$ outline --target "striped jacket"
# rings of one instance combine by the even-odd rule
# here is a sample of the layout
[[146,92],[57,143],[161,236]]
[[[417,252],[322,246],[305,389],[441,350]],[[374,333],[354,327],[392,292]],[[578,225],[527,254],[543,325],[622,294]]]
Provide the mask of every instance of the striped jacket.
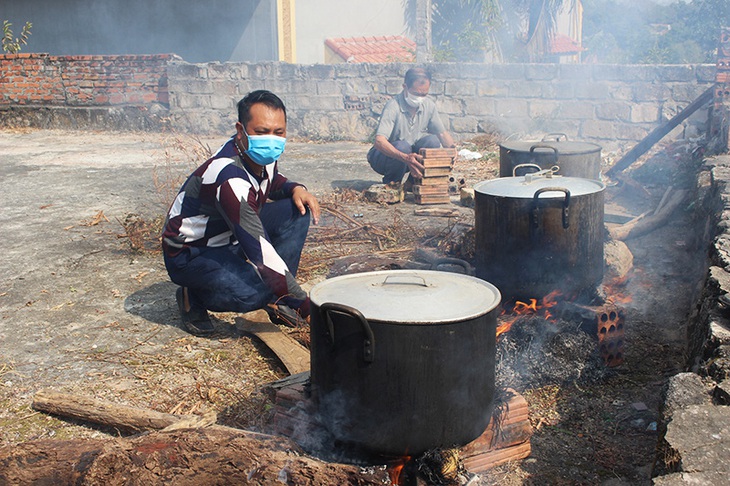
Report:
[[277,171],[277,163],[266,167],[262,178],[257,177],[246,169],[232,136],[215,154],[192,173],[181,188],[168,213],[162,236],[163,250],[170,256],[175,256],[187,247],[222,247],[238,242],[243,254],[255,267],[262,280],[283,303],[308,315],[309,300],[290,272],[285,263],[269,241],[258,214],[268,198],[276,200],[291,196],[293,189],[300,184],[289,181]]

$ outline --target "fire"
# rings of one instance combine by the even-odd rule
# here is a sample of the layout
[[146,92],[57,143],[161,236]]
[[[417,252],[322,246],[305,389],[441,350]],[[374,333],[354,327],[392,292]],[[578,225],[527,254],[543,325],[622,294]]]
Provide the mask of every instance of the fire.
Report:
[[606,300],[607,302],[615,305],[620,304],[628,304],[632,302],[632,297],[626,293],[625,287],[628,280],[628,274],[622,278],[617,278],[603,284],[605,294],[607,295]]
[[[520,317],[530,315],[538,316],[548,320],[552,319],[553,315],[549,310],[558,304],[557,298],[563,294],[560,291],[556,290],[551,292],[539,300],[534,298],[529,299],[529,304],[521,301],[516,301],[511,312],[512,315],[505,320],[497,327],[496,336],[498,337],[509,330],[515,321]],[[503,316],[507,313],[503,310]]]
[[390,481],[393,485],[400,485],[401,475],[405,466],[410,460],[412,456],[403,456],[394,463],[388,466],[387,470],[389,475]]

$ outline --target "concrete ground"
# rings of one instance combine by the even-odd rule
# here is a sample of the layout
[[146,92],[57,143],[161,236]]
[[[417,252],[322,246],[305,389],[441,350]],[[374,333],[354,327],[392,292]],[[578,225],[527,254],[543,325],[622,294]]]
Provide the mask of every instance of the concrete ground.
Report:
[[[243,391],[256,389],[261,379],[273,380],[248,369],[259,355],[248,341],[223,338],[194,339],[179,327],[173,284],[169,282],[159,254],[130,252],[122,221],[132,212],[150,219],[164,214],[179,181],[201,161],[204,148],[216,149],[227,136],[202,140],[166,134],[21,130],[0,130],[0,226],[2,263],[0,273],[0,444],[53,436],[63,430],[38,417],[29,406],[36,391],[46,388],[83,391],[133,404],[196,413],[196,409],[175,407],[189,396],[170,393],[163,399],[154,394],[168,385],[173,375],[182,381],[172,392],[189,393],[214,355],[216,367],[225,371],[225,353],[254,352],[225,385]],[[683,291],[697,250],[688,243],[690,236],[678,233],[688,227],[687,216],[631,246],[636,260],[651,260],[655,254],[680,253],[682,264],[662,263],[645,279],[667,289],[666,300],[656,301],[647,312],[642,299],[637,297],[631,310],[637,316],[628,329],[633,332],[625,374],[650,367],[652,355],[658,364],[679,363],[684,329],[684,309],[690,308],[690,295]],[[342,142],[324,144],[289,143],[280,171],[321,196],[339,187],[364,188],[380,180],[365,161],[367,144]],[[533,437],[533,457],[522,466],[533,478],[558,478],[571,471],[578,478],[590,477],[568,467],[576,458],[574,453],[555,453],[569,439],[549,432]],[[631,465],[621,458],[630,442],[642,441],[652,447],[654,433],[617,430],[623,419],[606,424],[611,443],[620,439],[622,446],[607,450],[605,460],[616,458],[615,468],[622,467],[622,478],[604,484],[648,484],[651,464],[648,452]],[[662,375],[678,372],[673,366],[621,383],[617,394],[625,403],[644,402],[655,412],[660,406],[657,390],[663,385]],[[166,366],[157,359],[176,363],[158,382],[150,372]],[[588,447],[582,434],[569,437],[575,451]],[[575,420],[602,416],[592,408],[575,412]],[[602,394],[596,401],[610,411],[615,408]],[[518,471],[510,484],[516,484],[528,473]],[[587,453],[582,463],[594,464]],[[213,370],[208,376],[222,380]],[[594,444],[599,458],[603,449]],[[23,425],[36,419],[31,428]]]
[[[174,287],[168,281],[160,256],[129,255],[121,221],[131,212],[147,218],[163,215],[178,184],[170,181],[187,175],[202,158],[196,156],[203,145],[215,150],[226,140],[226,136],[202,140],[162,134],[23,130],[19,131],[0,131],[0,176],[2,180],[0,224],[2,231],[2,264],[0,268],[0,367],[14,371],[0,377],[11,388],[26,384],[17,390],[56,385],[89,372],[89,363],[73,358],[75,350],[126,349],[135,343],[152,321],[165,323],[162,333],[172,340],[182,333],[175,321]],[[366,144],[341,142],[328,144],[289,143],[280,165],[283,174],[307,185],[311,192],[321,195],[334,187],[371,185],[380,179],[365,162]],[[103,326],[112,321],[134,332],[108,334]],[[155,294],[150,302],[136,293]]]

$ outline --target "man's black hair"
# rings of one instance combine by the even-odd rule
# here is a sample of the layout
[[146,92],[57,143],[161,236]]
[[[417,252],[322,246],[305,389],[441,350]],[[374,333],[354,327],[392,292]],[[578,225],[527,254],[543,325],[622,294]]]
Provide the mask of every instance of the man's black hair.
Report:
[[275,94],[267,90],[257,90],[249,93],[237,103],[238,115],[238,121],[245,127],[248,122],[251,118],[250,109],[253,104],[262,103],[276,110],[281,110],[284,114],[286,121],[286,109],[282,100]]
[[405,74],[404,82],[408,88],[412,87],[416,81],[426,81],[431,82],[431,72],[423,68],[417,67],[415,68],[410,68]]

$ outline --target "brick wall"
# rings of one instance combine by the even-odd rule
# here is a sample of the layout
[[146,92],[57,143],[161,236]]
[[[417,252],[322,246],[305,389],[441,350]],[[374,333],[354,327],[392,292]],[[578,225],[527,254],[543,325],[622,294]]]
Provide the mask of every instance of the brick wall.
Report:
[[[283,98],[288,107],[290,137],[314,140],[369,140],[385,101],[402,90],[402,77],[408,64],[371,64],[299,65],[275,62],[190,64],[173,55],[135,56],[51,56],[43,54],[0,55],[0,121],[14,120],[19,124],[46,126],[96,126],[100,128],[160,128],[161,119],[178,129],[202,133],[230,133],[235,121],[235,103],[249,91],[262,88],[272,90]],[[517,137],[553,132],[566,133],[570,139],[593,141],[605,147],[622,142],[636,142],[699,96],[715,79],[715,65],[661,65],[461,64],[431,64],[434,78],[431,91],[444,120],[457,139],[465,140],[481,133],[496,131]],[[704,133],[708,112],[701,110],[675,130],[674,136],[696,136]]]
[[73,128],[152,129],[161,126],[160,107],[165,111],[169,106],[168,86],[166,66],[175,55],[66,56],[53,56],[45,54],[0,55],[0,121],[5,125],[36,126],[46,128],[60,127]]
[[103,106],[116,105],[143,105],[153,103],[169,104],[168,98],[166,64],[174,55],[114,56],[51,56],[47,54],[0,54],[0,99],[3,105]]

